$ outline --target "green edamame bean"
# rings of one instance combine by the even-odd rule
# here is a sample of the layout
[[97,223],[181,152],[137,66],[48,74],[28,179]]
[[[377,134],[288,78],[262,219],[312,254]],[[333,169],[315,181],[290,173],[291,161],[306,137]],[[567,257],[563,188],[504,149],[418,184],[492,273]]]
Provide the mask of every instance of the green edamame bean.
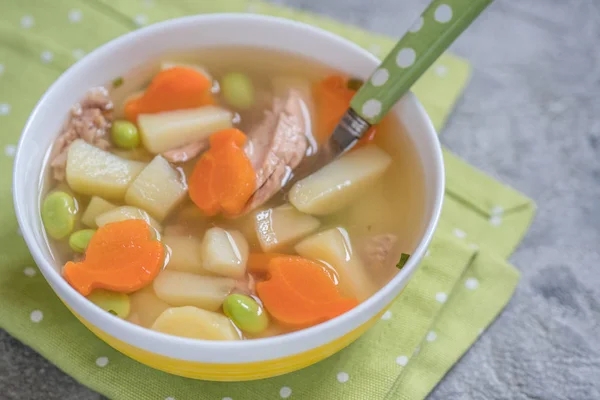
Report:
[[254,103],[254,87],[249,77],[241,73],[233,72],[225,75],[221,81],[221,86],[224,97],[228,104],[238,109],[249,109]]
[[224,313],[233,321],[238,328],[244,332],[252,334],[257,334],[265,330],[269,324],[269,320],[267,314],[259,304],[255,300],[248,296],[239,294],[230,294],[225,300],[223,306]]
[[42,220],[45,229],[49,236],[55,239],[61,239],[67,236],[73,231],[75,223],[75,217],[77,210],[74,198],[67,193],[60,191],[56,191],[47,196],[43,203],[41,212]]
[[125,149],[130,149],[137,148],[140,144],[140,136],[137,128],[132,122],[122,120],[118,120],[113,122],[111,129],[111,137],[116,146]]
[[96,289],[86,298],[106,311],[115,315],[121,318],[127,318],[130,312],[130,300],[128,295],[121,293],[100,289]]
[[85,229],[74,232],[69,238],[69,245],[72,250],[79,253],[84,253],[90,241],[96,230],[92,229]]

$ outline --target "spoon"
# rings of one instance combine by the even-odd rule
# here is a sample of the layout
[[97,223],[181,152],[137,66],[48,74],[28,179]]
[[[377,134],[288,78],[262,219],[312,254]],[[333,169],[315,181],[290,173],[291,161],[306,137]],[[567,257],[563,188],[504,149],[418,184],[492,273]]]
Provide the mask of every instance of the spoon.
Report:
[[493,0],[434,0],[414,23],[354,96],[347,111],[341,119],[328,140],[310,163],[295,171],[293,179],[286,185],[286,189],[290,188],[291,184],[319,169],[352,148],[371,126],[380,122],[386,114],[409,90],[412,85],[477,17]]

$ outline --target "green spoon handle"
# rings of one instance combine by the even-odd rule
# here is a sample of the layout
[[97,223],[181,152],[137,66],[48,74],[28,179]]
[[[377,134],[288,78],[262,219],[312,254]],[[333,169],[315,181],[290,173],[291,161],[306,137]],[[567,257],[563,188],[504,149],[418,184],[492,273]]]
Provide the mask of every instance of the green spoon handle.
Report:
[[407,92],[413,84],[435,61],[449,46],[477,17],[493,0],[434,0],[422,14],[355,95],[351,102],[351,107],[359,116],[372,125],[378,123],[395,103]]

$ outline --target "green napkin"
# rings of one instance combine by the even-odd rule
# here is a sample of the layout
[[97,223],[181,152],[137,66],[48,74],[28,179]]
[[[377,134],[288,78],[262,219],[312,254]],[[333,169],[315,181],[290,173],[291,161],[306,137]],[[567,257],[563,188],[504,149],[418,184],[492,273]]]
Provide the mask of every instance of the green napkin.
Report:
[[[122,355],[98,339],[76,320],[53,293],[35,266],[18,231],[10,188],[13,157],[19,134],[29,113],[46,88],[68,66],[103,42],[143,25],[178,16],[211,12],[251,12],[277,15],[317,25],[350,39],[381,57],[393,46],[395,40],[311,14],[264,3],[241,0],[212,1],[160,0],[56,0],[48,3],[31,0],[0,0],[0,185],[0,326],[85,385],[113,399],[234,399],[423,399],[472,344],[510,299],[518,280],[518,272],[504,260],[521,240],[534,214],[535,206],[529,199],[474,169],[449,152],[444,152],[447,175],[446,199],[439,228],[423,262],[402,294],[376,325],[352,345],[318,364],[284,376],[254,382],[222,383],[197,381],[169,375],[144,366]],[[414,91],[423,103],[439,131],[471,74],[469,65],[462,59],[446,54],[414,85]]]

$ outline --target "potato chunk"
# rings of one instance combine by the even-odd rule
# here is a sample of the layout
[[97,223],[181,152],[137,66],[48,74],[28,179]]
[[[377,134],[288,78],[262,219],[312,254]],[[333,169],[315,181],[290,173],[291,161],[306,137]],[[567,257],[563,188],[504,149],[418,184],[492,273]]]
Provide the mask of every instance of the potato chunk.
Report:
[[89,144],[81,139],[77,139],[70,145],[67,156],[66,179],[71,189],[77,193],[92,196],[100,196],[107,199],[122,200],[129,186],[145,167],[145,163],[123,159]]
[[136,323],[147,328],[151,327],[154,322],[161,313],[170,307],[167,303],[158,298],[154,292],[152,286],[149,286],[130,295],[131,311],[129,315],[136,316],[135,324]]
[[247,261],[249,252],[249,247],[247,242],[243,235],[237,231],[227,231],[219,227],[215,227],[207,230],[203,239],[201,256],[204,268],[219,275],[226,276],[236,279],[242,278],[245,274]]
[[258,212],[255,217],[256,234],[258,236],[261,247],[264,252],[270,252],[277,251],[283,247],[290,244],[311,233],[318,229],[320,222],[317,218],[302,213],[289,204],[285,204],[278,207]]
[[290,202],[299,210],[307,214],[320,215],[327,215],[340,210],[354,200],[380,178],[391,163],[391,159],[389,155],[374,145],[369,145],[346,154],[309,176],[297,182],[291,189],[289,195]]
[[196,237],[190,236],[169,236],[165,235],[162,239],[162,242],[171,249],[171,255],[167,266],[168,270],[201,274],[202,275],[211,275],[213,274],[203,268],[201,255],[202,249],[202,241]]
[[97,196],[93,196],[90,201],[85,211],[82,216],[81,221],[86,226],[93,228],[97,228],[96,217],[100,215],[117,207],[117,206],[107,201],[102,198]]
[[241,336],[227,317],[221,314],[190,306],[167,309],[157,318],[151,328],[156,331],[172,335],[196,339],[213,340],[240,340]]
[[181,174],[177,171],[161,156],[156,156],[137,177],[132,183],[128,189],[125,196],[125,202],[130,205],[136,206],[145,210],[159,221],[162,221],[185,196],[187,192],[187,185]]
[[173,306],[182,306],[191,305],[213,311],[218,310],[227,296],[235,285],[236,281],[232,279],[221,277],[203,276],[184,272],[172,271],[167,269],[161,272],[155,279],[153,283],[154,292],[162,300]]
[[162,233],[162,226],[145,211],[135,207],[129,206],[121,206],[108,211],[96,217],[96,225],[99,227],[103,226],[109,223],[133,219],[138,219],[146,221],[151,227],[155,229],[158,233]]
[[165,112],[154,114],[143,114],[138,116],[138,124],[144,146],[150,152],[157,154],[208,138],[212,133],[232,127],[232,113],[226,109],[215,106],[205,106],[198,108]]
[[340,290],[343,295],[356,298],[361,302],[373,294],[378,289],[369,275],[358,254],[354,252],[350,239],[346,230],[340,227],[338,227],[318,233],[307,238],[302,241],[295,246],[296,252],[303,257],[321,261],[333,267],[338,274]]

